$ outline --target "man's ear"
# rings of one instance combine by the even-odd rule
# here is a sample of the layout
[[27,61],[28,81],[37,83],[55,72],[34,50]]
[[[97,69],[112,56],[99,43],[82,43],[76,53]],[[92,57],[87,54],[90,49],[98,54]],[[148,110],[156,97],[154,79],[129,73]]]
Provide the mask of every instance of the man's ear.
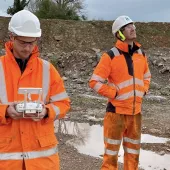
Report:
[[116,37],[119,39],[121,39],[119,34],[120,33],[116,32]]
[[14,41],[14,37],[12,33],[9,33],[9,37],[11,41]]

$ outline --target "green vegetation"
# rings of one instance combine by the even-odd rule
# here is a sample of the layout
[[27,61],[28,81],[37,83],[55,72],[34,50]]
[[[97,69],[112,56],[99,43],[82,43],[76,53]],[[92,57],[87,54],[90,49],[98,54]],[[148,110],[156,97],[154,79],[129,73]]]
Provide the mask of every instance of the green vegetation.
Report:
[[7,14],[13,15],[19,11],[22,10],[29,4],[30,0],[26,1],[28,0],[14,0],[14,2],[13,6],[9,6],[9,8],[7,10]]
[[32,11],[37,15],[37,17],[44,19],[56,19],[73,20],[85,20],[87,19],[85,15],[80,15],[83,8],[83,4],[82,0],[37,0],[35,1],[30,3],[29,8]]
[[81,14],[81,12],[83,8],[83,0],[14,0],[13,6],[9,6],[8,10],[7,8],[7,13],[11,15],[13,15],[17,12],[24,9],[26,7],[38,17],[42,19],[55,19],[74,20],[87,20],[87,17],[83,14]]

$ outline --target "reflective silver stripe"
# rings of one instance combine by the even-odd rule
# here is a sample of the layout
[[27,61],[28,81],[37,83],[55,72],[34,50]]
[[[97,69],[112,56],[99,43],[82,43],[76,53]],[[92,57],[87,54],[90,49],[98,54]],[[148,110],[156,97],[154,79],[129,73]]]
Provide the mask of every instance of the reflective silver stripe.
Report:
[[[133,83],[133,78],[128,80],[127,80],[117,85],[119,89],[121,89],[127,87],[131,85],[133,85],[134,81]],[[143,80],[141,80],[137,78],[135,78],[135,84],[137,84],[141,86],[144,86],[144,84]]]
[[137,53],[143,55],[142,51],[143,50],[139,49],[138,48]]
[[140,152],[140,150],[131,149],[126,147],[124,147],[124,151],[127,153],[136,154],[137,156]]
[[103,84],[99,82],[97,83],[96,84],[93,89],[97,92],[98,92],[100,88],[101,88]]
[[54,110],[56,114],[55,118],[56,117],[55,119],[57,119],[57,118],[60,113],[60,111],[59,107],[58,107],[53,104],[51,104],[53,109],[54,109]]
[[150,82],[151,78],[147,78],[143,80],[146,81],[146,80]]
[[48,61],[44,60],[42,60],[43,62],[43,80],[42,81],[43,85],[42,83],[43,91],[43,100],[45,104],[46,102],[46,98],[48,93],[50,80],[50,65]]
[[7,153],[0,153],[0,160],[19,160],[28,159],[32,159],[44,157],[47,157],[55,154],[58,153],[58,149],[57,146],[55,147],[47,150],[39,151],[23,152]]
[[121,144],[121,140],[116,140],[110,139],[105,137],[104,140],[106,142],[109,144],[112,144],[117,145]]
[[144,74],[144,79],[151,77],[151,74],[149,70],[148,72]]
[[113,83],[109,82],[108,81],[108,85],[117,89],[118,90],[120,89]]
[[[130,98],[134,96],[134,91],[130,91],[130,92],[120,95],[116,97],[116,100],[125,100]],[[135,89],[136,95],[136,96],[141,97],[143,97],[144,92],[143,92],[136,90]]]
[[115,56],[119,56],[120,54],[120,53],[116,47],[114,47],[110,50],[112,50]]
[[95,74],[93,74],[90,80],[93,80],[103,82],[105,81],[105,79]]
[[134,144],[140,144],[140,140],[134,140],[130,138],[125,137],[123,138],[124,142],[126,142]]
[[0,102],[4,104],[8,102],[7,95],[6,87],[5,78],[4,69],[3,68],[2,61],[0,61]]
[[112,156],[117,155],[118,155],[118,151],[114,151],[107,149],[105,149],[105,154],[110,155],[114,155]]
[[69,97],[68,96],[66,92],[61,92],[63,93],[60,93],[50,97],[50,102],[60,101],[65,99]]
[[8,102],[1,104],[0,102],[0,105],[5,105],[3,104],[7,105],[10,105],[14,103],[12,102]]

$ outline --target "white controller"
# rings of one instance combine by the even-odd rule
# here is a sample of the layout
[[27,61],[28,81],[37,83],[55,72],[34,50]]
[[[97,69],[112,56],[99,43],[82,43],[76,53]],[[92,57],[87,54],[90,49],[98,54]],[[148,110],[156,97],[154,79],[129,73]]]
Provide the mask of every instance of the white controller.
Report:
[[26,114],[41,113],[43,108],[41,103],[31,102],[26,102],[25,105],[23,101],[22,103],[18,103],[16,106],[16,111],[19,112],[23,112],[21,113],[25,112]]
[[[38,117],[39,117],[39,113],[41,113],[43,109],[43,106],[41,102],[42,88],[19,88],[18,91],[19,94],[24,94],[24,101],[18,103],[15,107],[16,111],[20,113],[23,113],[23,118]],[[39,96],[38,95],[38,100],[36,101],[32,101],[31,98],[31,94],[38,94]],[[30,114],[30,116],[27,115]],[[29,100],[26,99],[28,98]]]

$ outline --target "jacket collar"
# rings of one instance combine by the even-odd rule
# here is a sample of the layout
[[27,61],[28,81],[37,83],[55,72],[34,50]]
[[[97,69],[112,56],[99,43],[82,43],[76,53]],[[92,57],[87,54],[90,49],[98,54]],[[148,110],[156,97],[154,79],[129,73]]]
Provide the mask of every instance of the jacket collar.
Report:
[[[8,60],[16,61],[15,60],[15,58],[12,52],[13,48],[13,43],[10,41],[6,42],[5,45],[6,55],[5,55]],[[35,46],[29,58],[29,62],[33,61],[35,59],[39,56],[39,53],[38,46]]]
[[[124,52],[128,53],[131,51],[130,48],[131,50],[130,46],[131,45],[129,45],[125,42],[118,40],[117,39],[116,46],[117,48]],[[138,50],[141,46],[138,42],[134,42],[133,49],[132,47],[133,51],[134,51]]]

